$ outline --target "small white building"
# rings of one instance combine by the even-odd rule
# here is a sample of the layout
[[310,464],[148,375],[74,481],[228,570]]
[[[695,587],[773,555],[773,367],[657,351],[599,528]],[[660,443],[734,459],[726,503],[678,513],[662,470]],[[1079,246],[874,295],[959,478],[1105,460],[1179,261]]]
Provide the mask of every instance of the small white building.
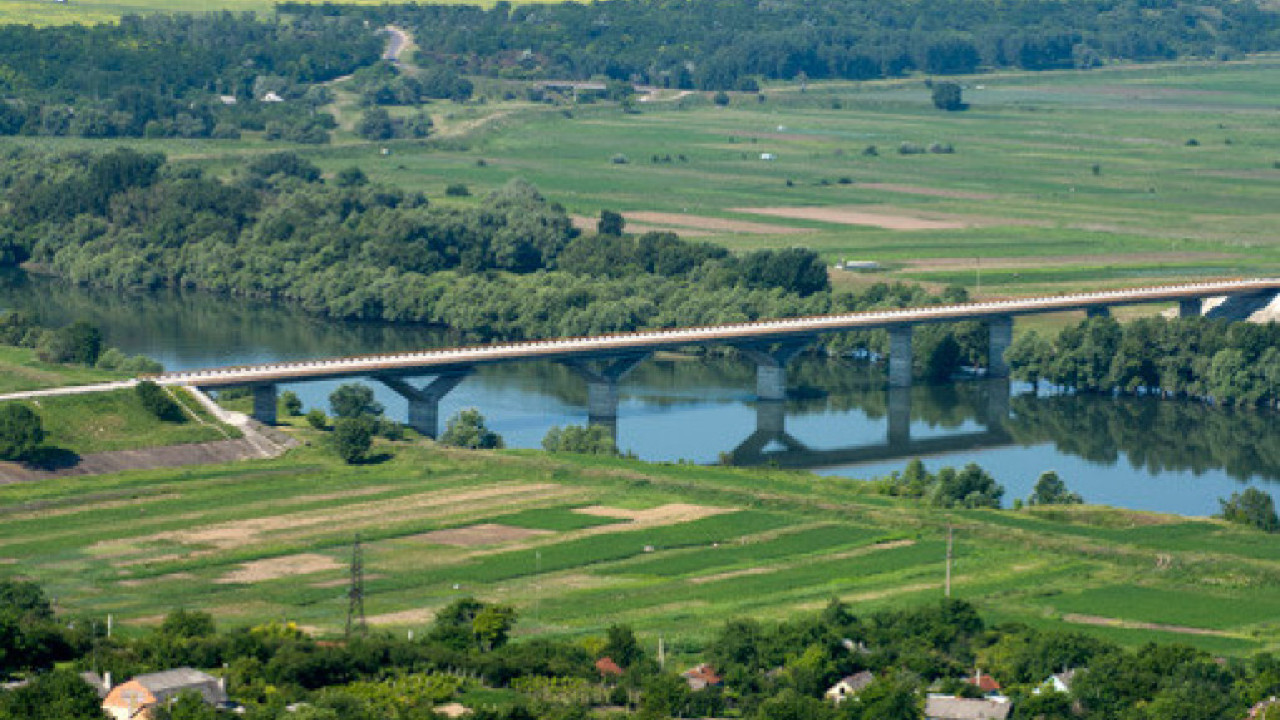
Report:
[[825,697],[836,704],[840,703],[848,697],[857,695],[874,681],[874,675],[869,671],[864,671],[848,676],[842,679],[826,691]]
[[274,91],[269,91],[262,96],[261,101],[268,103],[277,103],[284,102],[284,98]]
[[764,152],[766,153],[761,153],[760,158],[763,161],[772,161],[776,160],[776,155],[773,153]]

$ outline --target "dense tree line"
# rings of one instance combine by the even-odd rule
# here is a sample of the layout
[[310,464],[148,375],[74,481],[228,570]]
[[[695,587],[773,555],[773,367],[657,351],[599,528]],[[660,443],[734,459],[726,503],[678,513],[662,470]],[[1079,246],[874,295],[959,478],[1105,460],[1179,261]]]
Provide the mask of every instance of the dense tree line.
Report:
[[1087,68],[1106,60],[1149,61],[1191,56],[1209,57],[1280,48],[1280,16],[1265,3],[1218,0],[1191,5],[1175,0],[1036,0],[1012,5],[994,0],[928,0],[924,2],[845,0],[814,3],[803,0],[727,0],[712,3],[683,0],[621,0],[617,2],[514,5],[504,1],[487,10],[474,6],[432,5],[337,6],[283,3],[281,9],[304,17],[361,16],[410,28],[420,48],[418,63],[470,73],[513,78],[587,78],[599,76],[667,87],[725,90],[754,88],[757,79],[827,78],[862,79],[897,76],[913,70],[934,74],[968,73],[983,68]]
[[1032,331],[1018,337],[1005,356],[1015,377],[1034,382],[1042,379],[1054,385],[1080,392],[1138,394],[1204,399],[1225,405],[1248,406],[1275,406],[1280,404],[1280,327],[1274,323],[1262,324],[1210,320],[1198,317],[1170,320],[1158,317],[1144,318],[1122,325],[1110,318],[1101,316],[1064,329],[1052,340]]
[[[1149,719],[1242,717],[1251,704],[1280,692],[1280,662],[1265,652],[1249,660],[1223,661],[1186,646],[1149,644],[1130,652],[1083,633],[1036,629],[1017,624],[989,626],[970,604],[954,600],[862,614],[834,599],[819,613],[798,614],[778,623],[731,618],[715,632],[700,653],[724,684],[694,691],[671,667],[661,668],[654,653],[626,625],[612,625],[604,634],[573,641],[542,638],[511,640],[519,616],[512,607],[462,597],[440,610],[427,630],[413,638],[353,631],[344,642],[318,642],[289,622],[277,622],[219,632],[209,614],[190,611],[171,612],[153,632],[133,638],[106,637],[100,624],[55,617],[40,588],[30,583],[0,580],[0,648],[27,648],[0,656],[0,673],[27,675],[30,685],[0,693],[0,718],[76,720],[103,717],[89,689],[69,669],[50,670],[56,662],[112,673],[117,679],[183,666],[217,669],[247,720],[299,717],[353,720],[405,720],[430,717],[433,706],[457,697],[465,684],[509,689],[501,704],[475,708],[478,720],[586,717],[591,706],[622,705],[647,718],[723,716],[730,709],[751,720],[920,720],[925,690],[970,694],[963,679],[977,666],[999,679],[1014,702],[1015,718]],[[834,705],[819,698],[838,679],[862,670],[875,678],[856,698]],[[1076,671],[1069,695],[1044,689],[1043,681],[1067,667]],[[199,704],[180,701],[168,710],[176,720],[208,717]],[[595,662],[608,657],[616,671],[602,672]]]
[[[222,293],[296,301],[310,311],[335,317],[430,323],[462,331],[474,337],[515,339],[580,335],[894,307],[965,299],[961,289],[937,296],[903,285],[878,285],[856,292],[831,292],[823,261],[806,249],[760,250],[737,256],[711,245],[684,241],[667,232],[637,236],[578,234],[563,208],[546,200],[530,185],[516,180],[468,208],[431,205],[424,196],[370,183],[357,170],[327,181],[313,164],[290,153],[262,155],[225,181],[195,169],[166,163],[163,157],[123,149],[99,155],[76,153],[56,157],[13,150],[0,172],[1,199],[8,212],[0,217],[0,242],[11,262],[29,261],[75,282],[115,288],[193,288]],[[922,373],[943,379],[961,364],[985,357],[985,334],[977,324],[959,324],[954,331],[935,325],[916,334]],[[883,332],[829,339],[830,348],[884,347]]]
[[[246,14],[221,13],[125,16],[117,24],[71,25],[41,28],[19,25],[0,26],[0,135],[71,135],[87,137],[237,137],[241,130],[267,131],[267,136],[303,142],[324,142],[334,120],[314,109],[330,100],[326,89],[318,85],[377,61],[385,41],[359,19],[321,16],[265,20]],[[263,102],[269,93],[280,101]]]

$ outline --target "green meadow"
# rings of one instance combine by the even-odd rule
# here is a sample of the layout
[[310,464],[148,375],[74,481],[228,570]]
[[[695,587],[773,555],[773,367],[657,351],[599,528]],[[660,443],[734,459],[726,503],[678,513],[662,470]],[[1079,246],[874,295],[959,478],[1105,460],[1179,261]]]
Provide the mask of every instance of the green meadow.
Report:
[[89,384],[124,379],[128,374],[79,366],[43,362],[38,358],[34,349],[0,345],[0,394],[67,385]]
[[954,595],[973,602],[994,620],[1079,629],[1132,645],[1152,639],[1183,642],[1232,655],[1280,647],[1280,546],[1264,535],[1212,521],[1091,508],[1050,511],[957,511],[945,513],[876,495],[855,481],[788,472],[642,463],[520,451],[475,454],[410,443],[388,444],[389,460],[350,468],[336,463],[310,431],[298,431],[309,444],[279,459],[166,471],[68,479],[0,487],[0,570],[40,581],[69,614],[112,615],[126,633],[148,627],[173,608],[206,609],[229,627],[287,618],[325,636],[342,632],[353,537],[362,537],[367,615],[375,627],[401,631],[425,628],[435,610],[464,594],[515,605],[521,634],[568,636],[597,633],[610,622],[629,622],[651,640],[660,634],[675,652],[695,652],[722,620],[739,615],[778,619],[842,597],[859,612],[933,601],[942,597],[946,525],[955,525]]
[[[0,24],[30,24],[39,26],[112,22],[127,14],[139,14],[185,12],[198,13],[223,11],[273,14],[276,3],[272,0],[67,0],[63,3],[56,0],[0,0]],[[386,4],[386,0],[344,0],[343,4],[355,5],[364,4],[378,5]],[[466,0],[466,4],[488,6],[493,4],[492,0]],[[436,0],[437,4],[461,3],[461,0]],[[306,2],[320,0],[302,0]]]

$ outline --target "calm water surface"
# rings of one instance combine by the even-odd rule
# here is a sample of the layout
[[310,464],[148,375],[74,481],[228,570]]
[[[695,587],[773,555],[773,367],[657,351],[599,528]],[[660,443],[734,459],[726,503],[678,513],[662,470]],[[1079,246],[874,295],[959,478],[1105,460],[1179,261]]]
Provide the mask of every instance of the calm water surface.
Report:
[[[859,362],[803,359],[789,367],[789,384],[804,399],[764,404],[754,399],[754,368],[743,362],[659,358],[642,363],[622,384],[617,432],[619,446],[647,460],[711,463],[729,459],[738,464],[809,468],[823,474],[869,479],[901,468],[910,457],[922,457],[929,468],[978,462],[1007,487],[1006,502],[1028,495],[1038,473],[1052,468],[1091,503],[1205,516],[1218,510],[1217,500],[1252,484],[1274,494],[1280,487],[1280,417],[1154,400],[1032,395],[1029,387],[993,380],[890,392],[883,389],[883,371]],[[175,369],[414,349],[460,343],[459,338],[421,326],[339,322],[316,318],[291,307],[190,293],[129,294],[81,289],[59,282],[13,273],[0,276],[0,308],[25,310],[50,325],[85,318],[104,328],[109,343],[131,354],[144,353]],[[537,447],[550,426],[586,423],[586,385],[565,367],[546,363],[523,363],[481,369],[441,402],[442,419],[465,407],[478,407],[511,447]],[[336,381],[289,385],[311,406],[325,408]],[[405,401],[377,383],[370,384],[392,417],[404,418]]]

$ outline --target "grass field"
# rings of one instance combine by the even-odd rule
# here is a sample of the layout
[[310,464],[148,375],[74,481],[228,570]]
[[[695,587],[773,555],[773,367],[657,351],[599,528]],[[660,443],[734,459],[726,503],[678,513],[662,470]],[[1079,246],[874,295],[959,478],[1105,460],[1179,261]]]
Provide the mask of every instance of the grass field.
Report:
[[1106,510],[1049,513],[969,511],[945,514],[862,493],[858,482],[799,474],[544,455],[532,452],[470,453],[397,443],[393,460],[348,468],[311,446],[279,459],[172,471],[73,479],[0,487],[0,573],[35,578],[71,613],[113,614],[126,630],[148,626],[176,607],[210,610],[227,626],[287,617],[323,634],[338,633],[345,619],[350,542],[358,531],[364,543],[367,613],[379,628],[422,628],[436,609],[465,593],[517,606],[522,634],[572,635],[598,632],[609,622],[628,621],[652,641],[661,633],[675,652],[696,652],[713,627],[734,614],[778,619],[842,597],[860,611],[934,600],[941,596],[945,523],[956,523],[955,593],[997,619],[1079,629],[1132,645],[1151,639],[1185,642],[1231,655],[1280,646],[1280,546],[1272,538],[1212,522]]
[[123,379],[127,374],[79,366],[48,363],[39,360],[33,349],[0,345],[0,394],[67,385],[79,385]]
[[[527,179],[586,223],[605,208],[623,211],[634,231],[665,229],[739,250],[796,245],[817,248],[832,263],[841,259],[877,261],[885,270],[869,273],[836,272],[838,287],[897,279],[966,286],[988,296],[1164,282],[1198,277],[1270,274],[1280,271],[1274,228],[1280,217],[1280,137],[1275,131],[1274,97],[1280,90],[1280,58],[1262,57],[1240,62],[1118,67],[1087,72],[1011,73],[964,78],[969,111],[948,114],[934,109],[922,80],[811,85],[803,94],[794,86],[769,87],[763,96],[735,95],[729,107],[715,107],[705,95],[666,93],[629,114],[610,104],[558,108],[499,99],[518,84],[481,81],[482,102],[430,105],[439,132],[429,141],[364,142],[342,129],[329,147],[270,145],[249,134],[240,141],[178,140],[126,141],[223,174],[267,148],[297,150],[331,172],[356,164],[374,179],[425,192],[440,203],[467,203],[515,177]],[[23,144],[58,149],[102,148],[118,141],[33,138]],[[951,145],[954,154],[899,154],[901,143]],[[471,198],[444,198],[445,186],[461,182],[472,188]],[[345,126],[360,112],[339,88]]]
[[[366,143],[341,130],[330,147],[293,147],[331,172],[356,164],[375,179],[427,193],[442,204],[477,201],[443,196],[447,184],[464,182],[476,197],[520,176],[587,222],[605,208],[623,211],[633,231],[664,229],[738,249],[800,245],[817,249],[829,260],[872,260],[884,265],[880,273],[837,272],[836,285],[851,286],[888,278],[963,285],[988,296],[1280,272],[1274,229],[1280,214],[1280,149],[1273,99],[1280,90],[1280,59],[1263,57],[1243,62],[1122,67],[1081,73],[1000,74],[964,79],[970,110],[951,114],[934,110],[922,80],[814,85],[802,94],[793,86],[768,87],[761,103],[752,95],[736,95],[729,107],[715,107],[702,93],[638,103],[638,115],[607,104],[557,108],[497,99],[514,86],[484,80],[485,101],[463,106],[445,102],[430,106],[439,131],[432,140]],[[265,146],[248,135],[243,141],[135,141],[216,172],[229,172]],[[69,139],[33,139],[25,142],[55,148],[103,147],[104,142]],[[899,154],[902,143],[951,145],[954,154]],[[360,110],[343,105],[342,116],[348,124]]]

